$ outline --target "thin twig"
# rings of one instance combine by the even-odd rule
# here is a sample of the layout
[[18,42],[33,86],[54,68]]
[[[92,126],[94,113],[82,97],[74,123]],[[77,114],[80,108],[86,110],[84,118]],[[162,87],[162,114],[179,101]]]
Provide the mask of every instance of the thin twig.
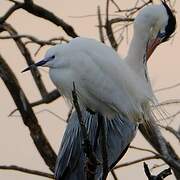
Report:
[[115,173],[114,169],[111,170],[112,177],[113,175],[114,180],[118,180],[118,179]]
[[170,90],[180,86],[180,83],[178,83],[167,87],[161,88],[154,90],[154,92],[157,92],[155,93],[167,90]]
[[[42,80],[41,75],[39,71],[35,66],[34,68],[30,68],[32,69],[30,70],[36,85],[42,97],[42,98],[46,96],[47,95],[47,91],[44,83]],[[23,42],[20,38],[13,38],[13,39],[15,42],[21,53],[24,57],[26,61],[26,62],[28,65],[29,66],[33,64],[34,64],[34,62],[31,56],[30,52]],[[4,24],[0,26],[1,30],[2,28],[3,30],[8,32],[11,36],[15,36],[19,34],[16,31],[10,24],[4,23]]]
[[16,4],[21,6],[21,8],[25,10],[31,14],[36,16],[39,17],[40,17],[53,23],[58,26],[62,27],[62,28],[66,33],[68,35],[74,38],[78,36],[73,27],[68,24],[62,19],[61,19],[55,15],[55,14],[44,8],[38,5],[31,1],[31,3],[23,3],[13,0],[8,0],[15,3],[16,3]]
[[180,133],[171,127],[169,126],[164,126],[160,124],[157,125],[164,129],[168,131],[174,135],[178,140],[180,143]]
[[102,26],[103,28],[102,24],[102,20],[101,13],[99,5],[97,9],[98,18],[99,26],[98,25],[100,39],[102,43],[105,43],[103,31],[103,30]]
[[3,165],[0,165],[0,169],[5,170],[12,170],[19,171],[24,173],[31,174],[39,176],[48,178],[53,179],[54,179],[54,175],[52,174],[47,173],[35,170],[29,169],[22,167],[21,167],[14,165],[7,166]]
[[158,155],[155,151],[148,149],[136,147],[131,145],[130,147],[129,145],[129,148],[142,151],[149,152],[155,155]]
[[148,165],[144,162],[144,169],[145,173],[148,178],[148,180],[162,180],[168,176],[172,174],[171,171],[171,169],[169,168],[164,170],[157,175],[158,176],[151,175]]
[[129,162],[118,165],[113,168],[113,169],[117,169],[123,167],[130,166],[128,165],[133,165],[140,162],[153,159],[159,159],[162,157],[158,155],[152,155],[154,156],[149,156],[142,158]]
[[[48,104],[54,101],[60,97],[61,97],[61,96],[58,90],[57,89],[53,90],[47,94],[47,95],[43,97],[44,98],[37,101],[30,103],[31,107],[39,106],[40,105],[44,104]],[[17,108],[13,110],[8,116],[12,116],[18,109]]]

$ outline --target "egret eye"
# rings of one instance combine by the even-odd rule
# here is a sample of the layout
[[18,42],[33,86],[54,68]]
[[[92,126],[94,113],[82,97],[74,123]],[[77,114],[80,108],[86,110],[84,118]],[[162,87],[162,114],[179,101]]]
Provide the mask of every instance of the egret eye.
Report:
[[160,32],[159,30],[158,37],[163,38],[167,35],[166,34],[165,32]]
[[51,55],[53,56],[50,58],[54,59],[55,57],[55,55]]

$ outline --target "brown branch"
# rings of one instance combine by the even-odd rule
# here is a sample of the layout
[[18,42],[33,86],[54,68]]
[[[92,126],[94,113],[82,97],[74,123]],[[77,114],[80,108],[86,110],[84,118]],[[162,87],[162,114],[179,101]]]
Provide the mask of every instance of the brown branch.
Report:
[[166,169],[161,172],[156,176],[151,175],[148,165],[144,162],[144,169],[145,173],[148,178],[148,180],[162,180],[166,177],[172,174],[171,171],[171,169],[170,168]]
[[134,18],[124,18],[116,17],[118,18],[114,18],[110,20],[109,21],[109,25],[111,25],[111,26],[116,23],[123,22],[133,22],[134,20]]
[[88,134],[86,129],[82,114],[79,106],[78,99],[76,91],[75,85],[73,82],[73,88],[72,92],[73,102],[77,113],[80,126],[82,136],[82,140],[84,149],[84,153],[85,153],[88,159],[87,163],[87,180],[91,180],[95,179],[95,174],[96,168],[99,163],[98,160],[97,160],[91,144],[89,140]]
[[112,4],[114,4],[114,5],[117,9],[118,11],[122,11],[121,10],[117,3],[113,0],[111,0]]
[[100,39],[102,43],[105,43],[103,31],[103,30],[102,26],[103,27],[102,23],[102,19],[101,14],[100,7],[99,5],[97,9],[98,19],[99,25],[98,26]]
[[124,167],[131,165],[133,165],[140,162],[153,159],[159,159],[162,157],[159,155],[152,155],[154,156],[149,156],[142,158],[129,162],[123,163],[114,167],[113,169],[116,169]]
[[155,155],[159,155],[157,153],[149,149],[142,148],[136,147],[131,145],[130,147],[129,145],[129,148],[142,151],[149,152]]
[[180,86],[180,83],[178,83],[167,87],[161,88],[154,90],[155,93],[167,90],[170,90]]
[[[61,96],[58,90],[56,89],[50,92],[45,96],[44,95],[43,99],[30,103],[31,107],[32,107],[38,106],[44,104],[48,104],[54,101],[58,98],[61,97]],[[18,109],[14,109],[8,116],[12,116]]]
[[98,114],[98,122],[100,129],[100,139],[101,153],[103,161],[103,167],[102,180],[106,180],[109,170],[108,165],[108,161],[107,146],[107,139],[106,128],[107,130],[105,119],[99,112]]
[[14,165],[7,166],[3,165],[0,165],[0,169],[5,170],[12,170],[19,171],[25,173],[39,176],[48,178],[53,179],[54,179],[54,175],[52,174],[47,173],[35,170],[25,168]]
[[[66,33],[68,35],[74,38],[78,36],[72,26],[71,26],[64,21],[48,10],[36,4],[32,1],[27,3],[28,2],[24,3],[18,2],[16,0],[16,4],[20,6],[21,6],[21,8],[25,10],[31,14],[49,21],[58,26],[62,27],[62,28]],[[12,3],[12,0],[8,0],[11,1]]]
[[[41,76],[38,69],[35,67],[33,68],[31,68],[31,72],[34,80],[42,97],[42,98],[46,96],[47,95],[47,91],[45,86],[41,78]],[[34,62],[29,51],[25,46],[23,42],[20,38],[13,38],[13,39],[15,42],[21,53],[24,57],[26,61],[26,62],[28,65],[29,66],[33,64],[34,64]],[[0,28],[4,30],[5,31],[6,31],[12,36],[17,36],[18,34],[14,28],[10,25],[6,23],[4,23],[4,24],[0,26]]]
[[109,22],[109,1],[111,0],[107,0],[106,5],[106,18],[105,27],[107,36],[110,42],[112,47],[116,50],[117,50],[118,46],[118,45],[114,36],[114,35],[111,24]]
[[22,5],[20,4],[15,4],[11,7],[10,8],[7,12],[6,12],[4,16],[0,17],[0,24],[3,24],[13,13],[14,12],[22,7]]
[[56,155],[42,130],[34,113],[28,100],[20,86],[19,83],[14,74],[8,65],[2,57],[1,55],[0,57],[0,76],[8,89],[20,113],[22,117],[23,122],[28,128],[30,132],[31,137],[37,149],[41,155],[46,164],[50,169],[52,171],[54,171],[56,158]]
[[161,102],[160,103],[156,105],[156,107],[160,106],[164,106],[173,105],[180,104],[180,99],[171,99]]
[[112,177],[113,175],[114,180],[118,180],[118,179],[115,173],[114,169],[111,170]]
[[58,44],[53,41],[58,41],[62,42],[62,41],[66,42],[70,42],[68,40],[63,37],[54,38],[47,40],[40,40],[37,38],[31,35],[28,35],[24,34],[26,35],[21,34],[23,35],[18,35],[4,36],[0,36],[0,39],[4,40],[9,39],[13,39],[26,38],[30,40],[31,41],[28,41],[24,44],[35,43],[41,46],[48,45],[54,45]]
[[170,166],[174,173],[176,178],[179,179],[180,179],[180,159],[176,153],[175,152],[173,148],[166,140],[161,134],[158,128],[158,127],[153,119],[151,119],[151,123],[147,123],[141,124],[140,123],[139,128],[141,132],[148,142],[155,148],[158,153],[162,155],[162,159]]
[[157,125],[164,129],[168,131],[174,135],[178,140],[180,143],[180,133],[171,127],[169,126],[164,126],[160,124]]
[[127,9],[121,9],[117,12],[122,13],[122,12],[126,13],[126,16],[129,17],[133,15],[141,9],[149,4],[152,4],[153,2],[154,1],[150,0],[146,2],[145,1],[142,5],[138,6],[138,2],[140,1],[137,0],[135,3],[134,7]]

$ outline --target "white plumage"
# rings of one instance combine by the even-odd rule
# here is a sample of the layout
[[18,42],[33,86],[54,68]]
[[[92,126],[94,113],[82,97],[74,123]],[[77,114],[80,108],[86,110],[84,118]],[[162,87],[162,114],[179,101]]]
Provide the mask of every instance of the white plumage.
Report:
[[72,102],[72,94],[73,82],[75,83],[79,98],[80,103],[83,107],[88,108],[96,112],[99,112],[105,116],[111,118],[117,114],[115,113],[122,113],[128,115],[136,113],[143,112],[141,108],[142,103],[148,102],[148,100],[152,99],[152,95],[147,87],[146,83],[136,75],[135,71],[132,71],[130,67],[125,63],[127,62],[121,60],[117,53],[112,49],[103,44],[91,39],[83,38],[74,38],[70,43],[62,45],[58,45],[54,47],[47,52],[46,57],[49,57],[53,55],[59,59],[55,60],[56,64],[49,64],[50,68],[50,76],[52,80],[57,87],[64,96]]

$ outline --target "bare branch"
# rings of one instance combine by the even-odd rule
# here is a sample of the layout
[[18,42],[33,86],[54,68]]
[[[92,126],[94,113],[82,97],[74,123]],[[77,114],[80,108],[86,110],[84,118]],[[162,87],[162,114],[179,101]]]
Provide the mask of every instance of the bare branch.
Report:
[[103,31],[103,30],[102,26],[103,28],[102,23],[101,13],[99,5],[97,9],[98,18],[99,26],[98,25],[99,30],[99,34],[101,42],[104,43],[105,43]]
[[36,16],[47,20],[53,23],[58,26],[62,27],[62,28],[66,33],[68,35],[74,38],[78,36],[74,30],[73,27],[68,24],[54,14],[48,10],[36,4],[32,1],[24,3],[23,3],[16,1],[9,0],[9,1],[14,2],[18,5],[22,7],[21,8],[32,14]]
[[148,180],[162,180],[166,177],[172,174],[171,171],[171,169],[170,168],[166,169],[161,172],[156,176],[151,175],[148,165],[144,162],[144,169],[145,173],[148,178]]
[[4,16],[0,17],[0,24],[3,24],[13,13],[14,12],[22,7],[22,5],[20,4],[14,4],[6,13]]
[[[34,80],[37,86],[42,97],[42,98],[47,95],[47,91],[45,86],[41,78],[41,76],[38,69],[35,67],[33,68],[31,68],[31,72]],[[15,42],[21,53],[24,57],[26,61],[29,66],[33,64],[34,64],[34,62],[29,51],[25,46],[22,40],[18,38],[17,40],[17,38],[13,38],[13,39]],[[19,34],[16,31],[11,25],[4,23],[0,28],[3,29],[3,30],[8,32],[11,36],[15,36]]]
[[[39,106],[40,105],[44,104],[48,104],[54,101],[61,96],[58,90],[56,89],[50,92],[45,96],[44,95],[43,99],[30,103],[31,107]],[[12,116],[18,109],[14,109],[8,116]]]
[[101,153],[103,161],[103,169],[102,180],[106,180],[109,170],[108,165],[108,161],[107,146],[107,138],[106,129],[107,129],[105,120],[103,116],[99,113],[98,114],[98,122],[100,129],[100,137]]
[[107,36],[110,42],[112,47],[116,50],[117,50],[118,46],[118,45],[115,39],[112,28],[111,24],[109,22],[109,3],[110,5],[109,1],[111,0],[107,0],[106,5],[106,20],[105,27]]
[[171,90],[172,89],[180,86],[180,83],[179,83],[166,87],[155,90],[153,91],[157,93],[158,92],[164,91],[167,90]]
[[159,104],[156,105],[156,107],[161,106],[174,105],[179,104],[180,103],[180,99],[171,99],[164,101],[159,103]]
[[152,155],[154,156],[149,156],[142,158],[129,162],[118,165],[113,168],[113,169],[117,169],[123,167],[130,166],[128,165],[133,165],[140,162],[153,159],[159,159],[162,157],[158,155]]
[[1,55],[0,57],[0,76],[8,89],[15,103],[19,110],[22,117],[22,119],[24,123],[29,129],[31,137],[37,149],[41,155],[43,159],[52,172],[54,170],[56,158],[56,155],[46,137],[41,128],[28,100],[25,95],[19,84],[19,83],[14,74]]
[[159,155],[154,151],[149,149],[141,148],[133,146],[129,146],[129,148],[142,151],[149,152],[155,155]]
[[87,180],[91,180],[95,179],[95,174],[96,168],[99,162],[98,161],[96,158],[96,157],[91,144],[89,140],[88,134],[86,129],[85,124],[83,120],[83,118],[79,105],[77,97],[76,88],[75,90],[75,85],[73,82],[73,89],[72,93],[73,101],[78,117],[79,123],[81,128],[82,138],[84,149],[84,151],[87,157],[88,157],[87,168]]
[[48,45],[54,45],[58,44],[53,41],[58,41],[62,42],[62,41],[66,42],[70,42],[68,40],[63,37],[52,38],[48,40],[40,40],[37,38],[31,35],[20,35],[16,34],[18,35],[4,36],[0,36],[0,39],[4,40],[7,39],[13,39],[26,38],[30,40],[31,41],[28,41],[24,44],[35,43],[41,46]]
[[180,143],[180,133],[171,127],[169,126],[164,126],[160,124],[157,125],[164,129],[172,133],[178,140]]
[[54,179],[54,175],[52,174],[47,173],[35,170],[25,168],[14,165],[6,166],[4,165],[0,165],[0,169],[5,170],[12,170],[19,171],[24,173],[31,174],[39,176],[48,178],[53,179]]
[[158,152],[163,157],[161,157],[172,169],[177,179],[180,178],[180,160],[178,156],[171,145],[170,145],[162,135],[157,125],[153,119],[151,119],[151,123],[140,124],[139,127],[140,130],[143,135],[146,139]]
[[118,180],[118,179],[115,173],[114,169],[111,170],[112,177],[113,175],[114,180]]

